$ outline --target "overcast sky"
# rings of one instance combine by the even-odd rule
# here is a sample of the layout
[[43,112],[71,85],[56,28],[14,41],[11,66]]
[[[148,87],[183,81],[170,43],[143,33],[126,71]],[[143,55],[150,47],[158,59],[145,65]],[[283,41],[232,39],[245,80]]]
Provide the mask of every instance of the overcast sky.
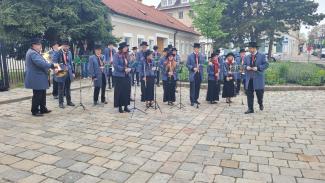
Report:
[[[313,0],[318,3],[319,3],[318,13],[319,12],[325,13],[325,0]],[[158,6],[158,5],[160,2],[160,0],[143,0],[144,3],[148,5],[151,5]],[[302,26],[301,32],[305,33],[307,35],[310,29],[311,28],[306,29],[305,26]],[[321,23],[321,24],[325,24],[325,18]]]

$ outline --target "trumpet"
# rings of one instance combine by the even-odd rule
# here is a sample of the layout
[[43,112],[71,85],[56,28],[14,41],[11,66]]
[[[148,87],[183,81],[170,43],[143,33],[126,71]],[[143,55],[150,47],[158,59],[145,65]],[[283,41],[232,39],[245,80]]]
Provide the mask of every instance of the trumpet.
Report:
[[49,51],[47,52],[45,52],[41,54],[42,56],[45,60],[46,61],[48,62],[46,63],[51,63],[52,61],[51,55],[50,55]]

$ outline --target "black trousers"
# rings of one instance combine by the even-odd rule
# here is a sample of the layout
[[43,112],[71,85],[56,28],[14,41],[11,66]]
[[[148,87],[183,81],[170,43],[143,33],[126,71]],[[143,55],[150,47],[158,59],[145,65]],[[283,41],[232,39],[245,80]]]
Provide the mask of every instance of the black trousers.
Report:
[[46,104],[46,90],[33,90],[32,104],[31,111],[34,114],[41,112],[41,113],[47,111]]
[[197,102],[197,101],[199,97],[201,82],[202,82],[201,79],[200,73],[196,73],[194,76],[194,81],[192,82],[190,82],[190,99],[191,103],[193,103]]
[[58,96],[58,81],[57,83],[53,77],[52,83],[53,81],[53,86],[52,95],[54,96]]
[[254,90],[253,82],[252,78],[249,82],[249,84],[246,92],[247,94],[247,101],[249,110],[254,110],[254,91],[256,92],[257,100],[258,98],[258,103],[259,105],[263,105],[263,101],[264,91],[263,89],[260,90]]
[[106,88],[106,77],[104,73],[102,73],[102,83],[101,87],[94,87],[94,98],[93,96],[94,102],[98,102],[99,94],[101,90],[101,102],[105,102],[106,100],[105,96]]
[[108,87],[111,88],[115,86],[115,83],[113,73],[112,68],[109,68],[108,75],[107,74]]
[[65,82],[59,82],[58,85],[59,101],[60,105],[62,103],[64,103],[64,93],[66,96],[67,103],[69,103],[71,102],[71,88],[70,90],[71,85],[71,81],[69,76],[67,76],[67,79],[66,77]]

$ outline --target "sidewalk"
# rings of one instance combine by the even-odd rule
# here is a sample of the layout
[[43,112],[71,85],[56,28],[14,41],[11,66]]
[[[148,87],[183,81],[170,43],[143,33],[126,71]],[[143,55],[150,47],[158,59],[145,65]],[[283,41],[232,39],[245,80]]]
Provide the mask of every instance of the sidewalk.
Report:
[[[15,88],[5,92],[0,92],[0,105],[16,102],[24,100],[28,100],[31,99],[32,95],[32,90],[23,88]],[[283,86],[266,86],[265,90],[268,91],[290,91],[309,90],[307,91],[314,90],[325,90],[325,86],[306,86],[290,85],[287,85]],[[90,80],[82,80],[81,83],[81,87],[84,88],[88,88],[92,85]],[[80,85],[79,80],[77,80],[73,82],[71,87],[72,91],[74,90],[78,90]],[[183,82],[181,87],[189,88],[189,83],[187,82]],[[205,83],[201,85],[201,89],[207,89],[207,84]],[[47,90],[47,95],[51,95],[52,91],[52,88],[51,88]],[[83,92],[88,92],[89,90],[85,91]]]

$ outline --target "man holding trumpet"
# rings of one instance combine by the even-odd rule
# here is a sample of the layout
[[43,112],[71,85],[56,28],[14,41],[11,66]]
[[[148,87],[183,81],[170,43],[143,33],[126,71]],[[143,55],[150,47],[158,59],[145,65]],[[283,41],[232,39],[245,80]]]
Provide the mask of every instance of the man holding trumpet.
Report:
[[200,90],[200,86],[203,79],[203,66],[205,58],[203,54],[200,53],[200,49],[201,47],[200,43],[194,43],[194,52],[188,56],[187,63],[187,67],[189,71],[190,89],[190,98],[191,106],[194,106],[194,103],[196,103],[198,107],[199,103],[200,104],[198,101]]
[[47,109],[46,104],[46,91],[49,87],[48,80],[48,70],[57,68],[60,66],[57,64],[51,64],[46,61],[41,55],[42,47],[42,39],[38,38],[33,38],[31,41],[31,48],[27,51],[25,64],[26,64],[25,78],[24,85],[25,83],[25,88],[34,90],[33,91],[32,104],[31,109],[32,115],[38,117],[43,116],[43,114],[49,113],[52,111]]

